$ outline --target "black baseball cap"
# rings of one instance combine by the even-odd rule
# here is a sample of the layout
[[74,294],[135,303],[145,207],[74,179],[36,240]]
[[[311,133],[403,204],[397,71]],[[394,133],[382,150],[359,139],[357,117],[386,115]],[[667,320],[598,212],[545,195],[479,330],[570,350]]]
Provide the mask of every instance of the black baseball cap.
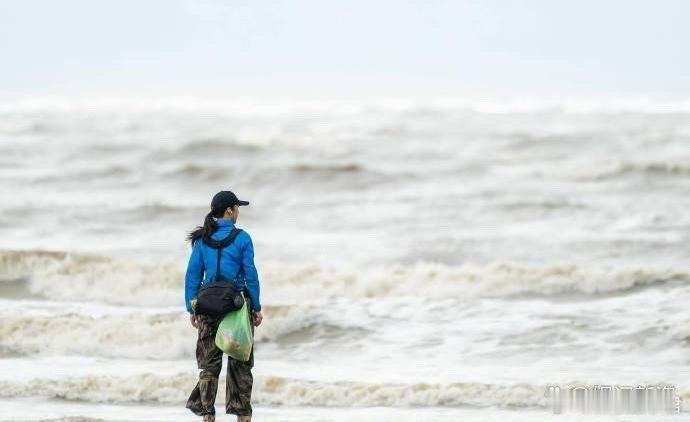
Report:
[[218,211],[223,210],[232,206],[237,205],[243,206],[244,205],[249,205],[248,201],[241,200],[231,191],[221,191],[215,194],[211,202],[211,207],[213,211]]

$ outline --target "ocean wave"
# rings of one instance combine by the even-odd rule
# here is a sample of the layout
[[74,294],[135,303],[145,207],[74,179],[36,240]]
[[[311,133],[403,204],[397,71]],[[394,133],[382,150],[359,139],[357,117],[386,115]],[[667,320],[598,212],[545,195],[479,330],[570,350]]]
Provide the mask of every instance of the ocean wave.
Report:
[[42,251],[38,250],[22,251],[5,250],[0,252],[0,274],[10,277],[27,279],[29,294],[50,298],[67,300],[100,301],[105,303],[146,306],[182,303],[181,292],[184,278],[180,264],[148,264],[94,255],[56,251]]
[[300,172],[320,172],[324,173],[327,172],[338,173],[343,172],[347,173],[352,172],[356,172],[362,170],[361,166],[355,163],[334,163],[330,164],[304,163],[296,164],[292,166],[293,169]]
[[260,167],[247,168],[240,172],[226,166],[222,166],[196,163],[176,164],[161,173],[166,177],[173,177],[186,180],[213,181],[232,173],[235,181],[241,180],[245,183],[260,185],[268,182],[275,183],[305,183],[309,181],[316,181],[315,177],[322,176],[329,176],[329,178],[317,179],[321,184],[331,180],[339,183],[345,177],[350,186],[365,187],[374,183],[389,182],[395,180],[393,176],[366,168],[359,164],[350,162],[316,163],[297,162],[278,166]]
[[0,297],[5,298],[25,298],[33,296],[28,287],[29,279],[25,277],[5,277],[0,274]]
[[[343,406],[348,407],[375,406],[471,406],[515,408],[536,407],[544,406],[544,386],[523,383],[506,385],[468,382],[442,383],[376,383],[345,381],[328,382],[281,377],[255,375],[255,382],[252,394],[252,402],[259,405]],[[96,375],[58,378],[36,378],[26,381],[0,381],[0,397],[6,398],[32,396],[103,403],[184,403],[197,381],[196,373],[179,373],[167,376],[144,373],[127,376]],[[225,384],[225,376],[220,376],[219,385]]]
[[[0,327],[0,353],[24,356],[42,354],[97,356],[111,358],[160,359],[174,360],[193,359],[195,355],[196,330],[191,326],[186,313],[176,312],[150,313],[123,313],[94,316],[71,312],[34,313],[20,313],[11,308],[0,312],[3,323]],[[273,306],[267,305],[263,308],[265,320],[255,334],[255,344],[272,343],[288,347],[295,344],[306,344],[315,339],[335,341],[340,344],[350,338],[361,339],[368,331],[360,327],[352,327],[336,322],[320,319],[315,310],[305,306]]]
[[183,145],[170,154],[172,157],[193,155],[210,156],[216,157],[220,153],[226,153],[249,152],[261,150],[261,146],[257,144],[251,144],[240,142],[234,138],[212,137],[201,138],[193,139]]
[[[384,406],[389,407],[460,407],[465,406],[503,408],[508,409],[543,408],[547,405],[544,393],[547,385],[524,383],[507,383],[503,384],[474,382],[431,383],[427,382],[399,383],[385,383],[342,381],[329,382],[273,376],[255,375],[251,401],[254,405],[293,406],[350,407]],[[178,373],[166,376],[149,373],[142,373],[128,376],[97,375],[54,378],[34,378],[27,381],[0,381],[0,397],[8,398],[21,397],[38,397],[99,403],[117,403],[174,404],[184,403],[198,380],[197,373]],[[681,390],[677,393],[684,399],[690,398],[690,390]],[[568,385],[583,385],[578,382],[562,384],[566,389]],[[225,384],[225,376],[220,376],[219,385]],[[218,398],[222,401],[222,392]]]
[[[496,263],[485,265],[467,265],[453,266],[431,262],[352,269],[332,268],[319,265],[303,265],[268,262],[260,266],[262,289],[273,297],[296,303],[339,297],[364,298],[417,295],[421,291],[427,297],[508,297],[520,295],[550,296],[575,294],[584,295],[621,294],[635,289],[670,283],[690,283],[690,273],[681,270],[634,267],[614,267],[567,264],[535,266],[514,263]],[[183,263],[167,263],[153,264],[75,253],[35,251],[0,251],[0,274],[15,278],[26,277],[30,293],[55,299],[97,301],[108,303],[145,306],[182,304],[182,291],[184,282]]]
[[546,200],[548,199],[541,200],[537,199],[535,200],[517,200],[509,201],[499,204],[500,208],[510,211],[539,210],[559,211],[562,210],[579,210],[588,208],[584,204],[563,200]]
[[123,178],[130,176],[134,173],[133,169],[122,165],[113,165],[111,166],[104,166],[100,168],[88,169],[77,169],[70,171],[64,171],[58,174],[40,175],[31,179],[31,183],[50,184],[64,186],[66,182],[82,183],[86,180],[90,181],[97,180],[103,180],[116,179],[118,182],[123,183]]
[[79,355],[120,358],[163,359],[190,359],[194,357],[194,343],[195,333],[188,320],[178,313],[163,315],[146,315],[136,314],[95,317],[73,313],[69,314],[44,316],[40,315],[19,315],[13,313],[2,315],[3,323],[0,327],[0,348],[5,352],[22,355],[42,354]]
[[190,164],[192,163],[182,165],[172,170],[168,171],[165,175],[171,177],[192,178],[207,181],[216,179],[226,175],[228,171],[227,167],[217,166],[212,166],[197,164]]
[[672,161],[612,161],[607,163],[571,169],[562,169],[555,170],[555,176],[584,181],[600,181],[609,180],[628,175],[636,175],[658,177],[685,177],[690,176],[690,162]]
[[419,262],[411,265],[397,265],[348,271],[331,269],[317,265],[307,266],[269,266],[264,270],[269,281],[268,289],[278,289],[287,296],[293,292],[318,291],[320,297],[376,297],[417,295],[420,291],[428,297],[507,297],[521,295],[549,296],[573,294],[594,295],[623,293],[635,289],[673,282],[690,283],[690,274],[684,271],[637,268],[625,268],[568,264],[544,266],[534,266],[512,263],[495,263],[481,266],[468,264],[457,266],[426,262]]
[[684,342],[688,345],[690,345],[690,318],[680,323],[673,328],[673,332],[675,340],[679,340]]

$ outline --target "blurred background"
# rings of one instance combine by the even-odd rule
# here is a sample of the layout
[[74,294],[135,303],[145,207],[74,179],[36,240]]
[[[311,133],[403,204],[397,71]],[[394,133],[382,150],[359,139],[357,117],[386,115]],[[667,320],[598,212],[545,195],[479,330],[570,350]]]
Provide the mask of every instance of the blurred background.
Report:
[[[683,1],[306,1],[0,1],[0,388],[1,420],[194,420],[184,404],[196,381],[195,334],[184,307],[184,274],[190,250],[184,236],[203,220],[214,192],[229,188],[252,205],[242,208],[238,225],[253,235],[265,320],[256,332],[253,403],[255,420],[296,421],[466,421],[623,420],[622,416],[551,415],[544,395],[547,385],[673,385],[678,396],[690,403],[690,247],[690,58],[684,52],[690,31],[685,23],[690,7]],[[680,420],[678,415],[639,416],[624,420]],[[223,415],[224,388],[219,389],[216,413]]]

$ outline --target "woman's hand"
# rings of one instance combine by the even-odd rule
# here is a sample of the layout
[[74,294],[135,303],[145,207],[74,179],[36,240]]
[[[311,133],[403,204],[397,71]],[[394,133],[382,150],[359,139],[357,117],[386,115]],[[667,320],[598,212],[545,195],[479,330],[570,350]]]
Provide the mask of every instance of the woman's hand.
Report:
[[194,328],[198,328],[198,322],[197,318],[195,314],[190,314],[190,321],[192,325]]
[[261,324],[263,317],[262,312],[260,311],[256,312],[252,312],[253,320],[253,324],[254,326],[258,326]]

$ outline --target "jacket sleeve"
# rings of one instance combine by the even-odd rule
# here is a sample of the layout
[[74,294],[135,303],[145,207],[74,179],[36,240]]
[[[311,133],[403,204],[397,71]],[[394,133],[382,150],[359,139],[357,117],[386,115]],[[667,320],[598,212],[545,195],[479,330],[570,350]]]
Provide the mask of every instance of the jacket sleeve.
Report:
[[185,278],[185,305],[188,312],[192,314],[192,310],[190,302],[196,295],[199,289],[205,269],[201,248],[201,241],[196,241],[194,243],[187,267]]
[[242,258],[242,265],[249,294],[252,304],[252,311],[257,312],[261,310],[260,297],[260,287],[257,270],[254,263],[254,249],[252,240],[248,233],[245,232],[247,241],[243,243]]

